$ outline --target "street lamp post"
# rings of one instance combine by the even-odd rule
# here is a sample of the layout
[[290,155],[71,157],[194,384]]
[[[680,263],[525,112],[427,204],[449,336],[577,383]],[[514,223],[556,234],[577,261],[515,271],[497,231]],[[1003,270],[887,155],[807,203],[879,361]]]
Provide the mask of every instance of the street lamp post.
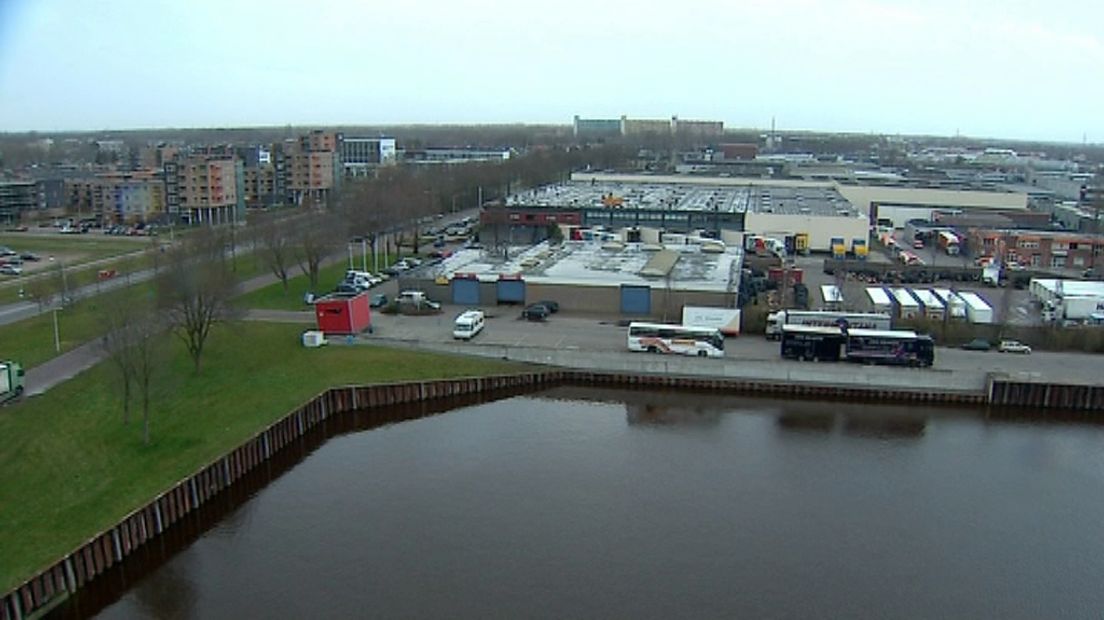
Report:
[[55,351],[60,353],[60,341],[59,332],[58,313],[58,309],[56,306],[53,310],[53,323],[54,333]]

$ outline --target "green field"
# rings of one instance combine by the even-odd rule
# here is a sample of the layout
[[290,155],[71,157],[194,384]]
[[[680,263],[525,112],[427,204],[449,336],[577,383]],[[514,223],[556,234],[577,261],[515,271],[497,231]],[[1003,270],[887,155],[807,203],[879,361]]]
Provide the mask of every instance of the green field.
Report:
[[0,589],[7,591],[194,471],[233,448],[275,420],[329,386],[516,372],[525,367],[504,362],[435,355],[371,346],[304,348],[298,343],[301,326],[245,323],[220,327],[213,333],[199,376],[192,373],[191,364],[179,342],[165,337],[169,347],[165,367],[155,383],[152,405],[152,444],[142,445],[140,414],[123,426],[117,377],[109,363],[100,365],[42,395],[0,410],[0,559]]
[[41,255],[44,259],[53,254],[79,254],[85,260],[93,260],[143,250],[149,245],[149,238],[121,238],[92,233],[81,235],[57,236],[41,236],[26,234],[0,234],[0,246],[5,246],[19,252],[33,252]]

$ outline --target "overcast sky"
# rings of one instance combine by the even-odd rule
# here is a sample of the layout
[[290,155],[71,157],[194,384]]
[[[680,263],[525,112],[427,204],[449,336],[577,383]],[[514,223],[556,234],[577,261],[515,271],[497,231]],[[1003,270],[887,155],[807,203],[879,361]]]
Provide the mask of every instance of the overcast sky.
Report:
[[989,0],[799,0],[656,2],[585,1],[247,0],[0,0],[0,130],[112,129],[146,127],[432,123],[569,123],[574,113],[586,117],[671,117],[723,120],[728,127],[767,127],[775,116],[779,128],[936,134],[1104,142],[1104,2]]

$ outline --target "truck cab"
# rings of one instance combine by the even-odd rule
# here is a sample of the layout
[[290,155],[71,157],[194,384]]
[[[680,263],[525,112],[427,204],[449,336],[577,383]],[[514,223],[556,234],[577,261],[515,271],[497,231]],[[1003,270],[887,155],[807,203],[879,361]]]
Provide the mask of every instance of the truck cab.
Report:
[[0,403],[2,403],[17,399],[23,393],[25,372],[21,365],[12,361],[0,361]]

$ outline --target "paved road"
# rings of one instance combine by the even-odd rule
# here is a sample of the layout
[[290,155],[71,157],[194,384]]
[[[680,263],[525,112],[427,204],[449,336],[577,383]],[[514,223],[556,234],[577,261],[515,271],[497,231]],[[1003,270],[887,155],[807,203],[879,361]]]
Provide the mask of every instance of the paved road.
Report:
[[[502,306],[487,309],[487,327],[470,343],[470,347],[491,347],[559,351],[622,353],[630,359],[639,359],[638,355],[626,352],[627,329],[616,324],[616,317],[600,318],[559,313],[546,322],[521,321],[519,307]],[[931,372],[964,372],[979,376],[989,372],[1006,373],[1025,380],[1104,384],[1104,356],[1076,353],[1037,352],[1030,355],[1002,354],[995,351],[979,352],[940,347],[936,351],[936,363]],[[442,314],[433,316],[412,316],[373,314],[374,333],[361,337],[366,341],[377,341],[440,344],[453,343],[451,320],[464,309],[457,306],[446,306]],[[735,360],[776,363],[783,369],[792,365],[807,367],[814,364],[780,359],[779,344],[754,334],[728,339],[725,352],[727,360]],[[248,315],[251,319],[294,323],[306,326],[315,324],[313,313],[308,310],[300,312],[255,310]],[[923,370],[891,369],[906,373],[928,372]],[[857,368],[849,365],[841,365],[845,368]]]

